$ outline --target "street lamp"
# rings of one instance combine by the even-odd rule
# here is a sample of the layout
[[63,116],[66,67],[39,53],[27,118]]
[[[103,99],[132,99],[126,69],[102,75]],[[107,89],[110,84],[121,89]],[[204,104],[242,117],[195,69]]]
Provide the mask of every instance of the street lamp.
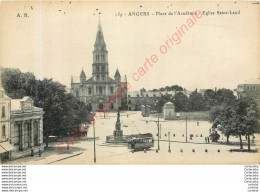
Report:
[[[93,117],[90,121],[93,123],[93,127],[94,141],[94,163],[96,163],[96,155],[95,142],[95,121]],[[95,116],[95,112],[94,115],[91,117]]]
[[160,139],[161,137],[161,123],[160,125]]
[[187,114],[186,116],[186,144],[187,142]]
[[158,124],[157,122],[158,128],[158,150],[160,150],[159,139],[160,141],[159,134],[159,115],[158,117]]
[[171,152],[170,143],[170,131],[168,131],[168,134],[169,146],[168,152]]

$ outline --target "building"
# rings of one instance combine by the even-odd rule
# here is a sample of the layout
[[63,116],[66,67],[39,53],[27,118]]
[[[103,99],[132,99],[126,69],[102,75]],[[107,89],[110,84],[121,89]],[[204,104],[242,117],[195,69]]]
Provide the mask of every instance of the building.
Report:
[[145,91],[141,89],[140,91],[129,91],[127,100],[128,102],[128,109],[131,110],[141,110],[141,106],[144,105],[144,106],[148,105],[153,109],[162,96],[169,95],[172,97],[177,93],[174,91]]
[[144,105],[146,106],[142,105],[141,108],[142,116],[145,117],[149,117],[151,112],[151,107],[148,105]]
[[10,123],[11,99],[7,96],[6,96],[3,88],[1,84],[1,78],[0,81],[0,108],[1,112],[0,117],[0,163],[1,163],[10,159],[10,154],[13,149],[14,149],[12,145],[9,143],[11,142],[10,137]]
[[238,98],[246,97],[250,97],[255,100],[258,101],[260,100],[260,78],[254,80],[250,80],[238,85],[237,88],[238,89],[235,89]]
[[92,109],[97,110],[101,109],[102,110],[105,105],[109,103],[108,109],[115,110],[126,107],[127,103],[127,91],[125,90],[121,98],[115,96],[116,92],[122,90],[125,82],[122,81],[120,73],[118,69],[115,71],[114,79],[109,76],[108,55],[101,25],[99,20],[98,29],[94,46],[93,56],[92,71],[92,77],[87,78],[85,73],[82,68],[80,76],[79,82],[75,82],[71,78],[71,93],[82,101],[92,106]]
[[42,109],[37,107],[33,106],[33,100],[29,97],[25,97],[22,99],[12,99],[11,102],[11,120],[10,118],[11,126],[10,132],[11,138],[10,142],[14,147],[11,158],[14,159],[23,157],[31,155],[32,149],[34,153],[38,153],[40,149],[43,150],[42,144],[43,138],[43,115],[44,113]]
[[163,116],[165,120],[172,120],[176,118],[175,107],[173,103],[169,102],[167,102],[163,107]]

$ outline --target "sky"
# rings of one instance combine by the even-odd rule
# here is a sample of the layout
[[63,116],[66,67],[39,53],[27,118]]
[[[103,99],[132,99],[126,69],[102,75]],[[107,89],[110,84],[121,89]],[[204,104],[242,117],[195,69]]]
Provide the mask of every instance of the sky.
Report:
[[[140,88],[153,89],[177,84],[189,90],[211,88],[224,88],[235,89],[237,85],[247,80],[260,77],[259,71],[260,63],[259,45],[260,41],[259,14],[259,6],[248,2],[197,3],[185,2],[172,2],[148,3],[130,2],[126,3],[118,2],[91,2],[73,2],[65,1],[61,2],[1,2],[1,31],[1,67],[19,68],[23,72],[33,72],[37,78],[52,78],[70,87],[71,76],[75,77],[79,76],[82,69],[86,72],[87,79],[91,77],[93,59],[92,55],[98,27],[98,16],[100,19],[108,52],[109,74],[113,78],[117,67],[122,77],[126,75],[132,90],[139,90]],[[192,16],[188,15],[174,15],[175,11],[184,12],[197,10],[214,13],[214,15],[203,15],[181,38],[181,43],[170,46],[165,54],[160,53],[160,48],[183,24],[187,25],[187,21]],[[133,73],[138,73],[138,69],[144,65],[146,58],[150,58],[153,54],[159,58],[138,81],[133,80]],[[241,14],[226,14],[216,15],[217,11],[229,12],[234,11]],[[143,16],[129,16],[129,12],[142,12]],[[170,11],[173,15],[169,15]]]

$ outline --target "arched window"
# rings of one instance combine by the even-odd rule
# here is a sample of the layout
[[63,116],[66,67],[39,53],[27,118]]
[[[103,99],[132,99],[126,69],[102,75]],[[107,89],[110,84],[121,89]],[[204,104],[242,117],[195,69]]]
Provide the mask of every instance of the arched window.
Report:
[[5,117],[5,106],[3,106],[2,109],[2,117]]
[[103,55],[101,55],[101,61],[105,61],[105,56]]
[[99,62],[99,55],[96,55],[96,61]]
[[2,136],[6,136],[6,128],[4,124],[2,127]]
[[91,94],[91,88],[89,86],[88,90],[90,96]]

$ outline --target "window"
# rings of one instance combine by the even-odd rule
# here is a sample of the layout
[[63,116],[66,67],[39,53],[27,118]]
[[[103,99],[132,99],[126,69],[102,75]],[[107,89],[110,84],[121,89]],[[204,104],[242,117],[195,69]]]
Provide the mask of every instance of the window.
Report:
[[127,96],[130,98],[130,95]]
[[99,66],[96,66],[96,71],[99,72]]
[[105,72],[105,68],[106,67],[102,66],[102,72]]
[[96,55],[96,61],[99,62],[99,55]]
[[137,97],[139,97],[139,94],[137,94]]
[[3,106],[2,109],[2,117],[5,117],[5,106]]
[[100,80],[100,76],[98,74],[97,76],[97,80],[99,81]]
[[148,97],[148,94],[146,94],[146,97]]
[[102,87],[99,87],[99,93],[102,94]]
[[2,127],[2,136],[6,136],[6,128],[4,124]]
[[91,88],[88,88],[88,92],[90,96],[91,94]]
[[113,87],[110,87],[110,94],[113,94]]
[[101,55],[101,61],[105,61],[105,56],[103,55]]
[[102,75],[102,81],[105,81],[105,75]]
[[156,97],[155,93],[153,96]]

